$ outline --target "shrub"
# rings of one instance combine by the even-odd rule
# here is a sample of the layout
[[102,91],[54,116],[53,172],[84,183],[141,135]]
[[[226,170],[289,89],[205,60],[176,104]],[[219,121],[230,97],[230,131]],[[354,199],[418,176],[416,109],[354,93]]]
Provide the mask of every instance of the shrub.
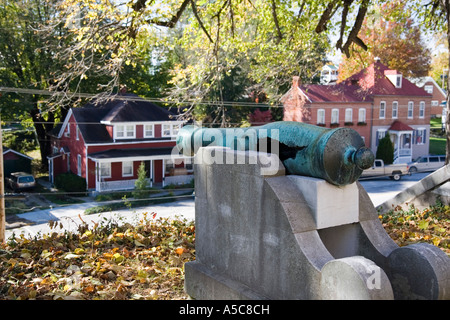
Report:
[[134,198],[138,199],[142,199],[148,196],[148,191],[147,193],[148,188],[147,173],[145,169],[145,165],[143,161],[141,163],[138,170],[138,178],[135,182],[135,189],[133,193]]
[[67,192],[73,192],[74,194],[72,195],[84,196],[86,192],[87,185],[86,184],[86,180],[83,178],[75,174],[71,173],[63,173],[55,177],[55,186],[59,189],[61,189]]
[[376,153],[376,158],[379,159],[383,160],[385,164],[392,164],[394,160],[394,147],[392,141],[391,141],[389,133],[386,133],[386,136],[379,141],[379,144]]

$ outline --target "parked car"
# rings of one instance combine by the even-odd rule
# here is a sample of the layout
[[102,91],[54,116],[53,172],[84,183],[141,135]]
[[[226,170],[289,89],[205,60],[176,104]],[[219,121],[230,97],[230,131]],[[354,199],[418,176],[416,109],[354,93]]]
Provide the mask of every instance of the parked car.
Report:
[[23,172],[14,172],[16,173],[11,173],[11,175],[10,176],[6,178],[6,183],[10,188],[16,192],[17,191],[23,190],[30,189],[34,188],[36,186],[36,182],[32,174],[27,173]]
[[360,177],[371,177],[388,176],[392,179],[397,181],[401,179],[402,175],[409,174],[407,164],[397,164],[385,165],[383,160],[379,159],[376,159],[372,167],[363,171]]
[[444,166],[445,162],[445,155],[426,155],[418,158],[415,161],[408,163],[409,171],[410,173],[421,172],[429,171],[433,171],[440,168],[440,167]]

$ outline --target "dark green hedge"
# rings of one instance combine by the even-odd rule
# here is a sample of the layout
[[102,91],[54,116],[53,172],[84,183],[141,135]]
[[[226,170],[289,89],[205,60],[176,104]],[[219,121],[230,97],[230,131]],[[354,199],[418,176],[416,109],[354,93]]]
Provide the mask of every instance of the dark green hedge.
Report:
[[72,195],[76,196],[78,195],[80,196],[84,196],[86,192],[87,185],[85,179],[75,174],[71,173],[64,173],[56,176],[54,183],[57,188],[68,192],[75,193]]

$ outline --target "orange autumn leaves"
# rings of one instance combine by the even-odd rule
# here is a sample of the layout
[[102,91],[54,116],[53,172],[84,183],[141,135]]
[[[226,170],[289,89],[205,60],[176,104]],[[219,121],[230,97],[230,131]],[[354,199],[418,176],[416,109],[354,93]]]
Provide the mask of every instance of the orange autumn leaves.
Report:
[[73,233],[69,232],[48,234],[39,239],[27,239],[23,237],[12,239],[0,246],[0,299],[154,299],[184,299],[188,297],[184,292],[184,262],[195,260],[195,227],[192,221],[173,219],[151,219],[152,214],[148,220],[146,215],[137,225],[123,224],[109,222],[91,227],[81,222],[78,232]]

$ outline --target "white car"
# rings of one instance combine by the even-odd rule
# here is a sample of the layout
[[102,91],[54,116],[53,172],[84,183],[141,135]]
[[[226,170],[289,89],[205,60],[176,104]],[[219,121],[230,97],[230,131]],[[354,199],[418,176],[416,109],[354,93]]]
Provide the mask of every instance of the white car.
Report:
[[418,172],[433,171],[438,169],[445,165],[445,155],[426,155],[418,158],[415,161],[408,163],[409,172],[412,173]]

